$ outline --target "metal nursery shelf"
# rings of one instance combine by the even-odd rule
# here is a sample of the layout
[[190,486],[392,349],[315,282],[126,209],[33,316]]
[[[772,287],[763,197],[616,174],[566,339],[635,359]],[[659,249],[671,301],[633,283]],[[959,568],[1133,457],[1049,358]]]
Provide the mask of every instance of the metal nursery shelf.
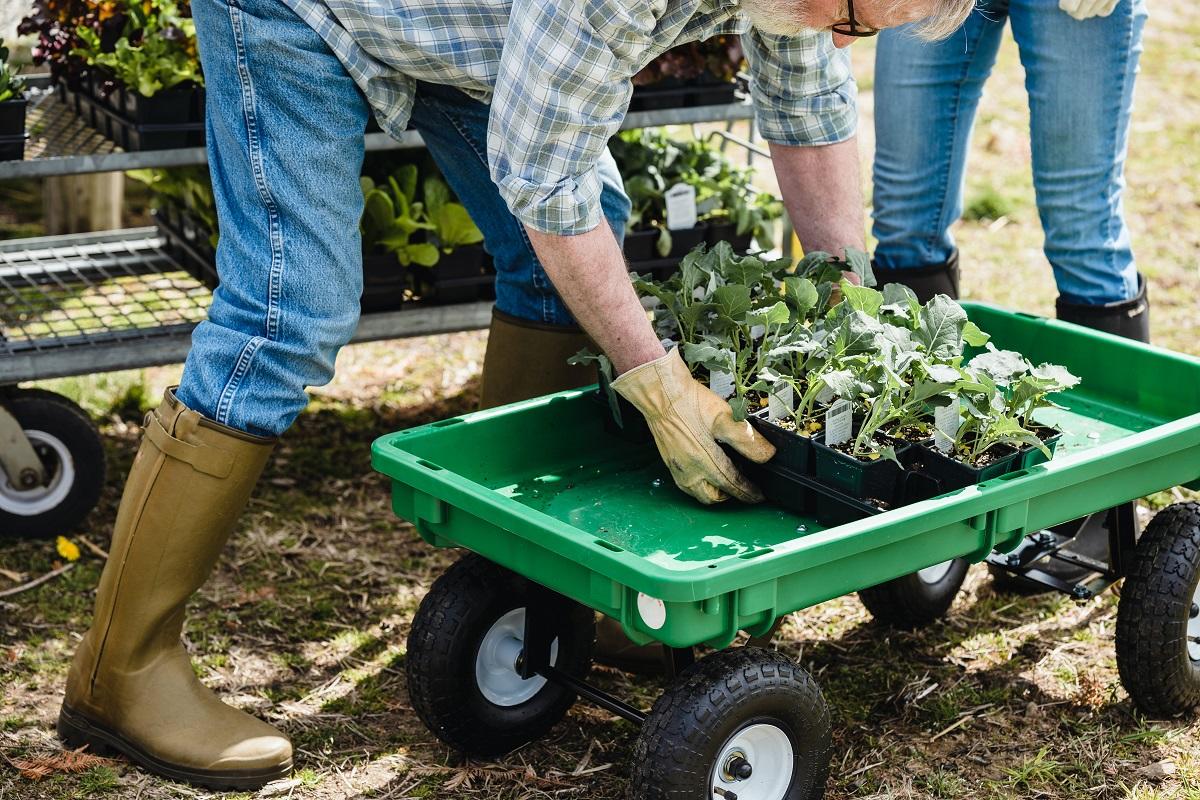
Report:
[[[0,385],[34,380],[181,362],[187,354],[192,329],[204,316],[212,295],[165,251],[165,242],[152,227],[92,234],[77,234],[0,242]],[[27,126],[30,132],[25,160],[0,162],[0,180],[199,164],[206,163],[204,147],[125,153],[76,117],[43,78],[34,78]],[[490,318],[490,301],[455,305],[407,306],[401,311],[364,314],[352,342],[359,342],[485,328]],[[623,128],[745,120],[752,116],[748,101],[726,105],[633,112],[627,116]],[[411,131],[398,141],[381,132],[366,135],[367,150],[422,147],[420,136]]]
[[[26,159],[22,161],[0,161],[0,180],[16,178],[40,177],[202,164],[206,162],[206,150],[200,147],[153,151],[125,152],[84,123],[56,94],[43,77],[29,80],[33,90],[27,125],[30,135],[26,145]],[[627,115],[621,129],[742,120],[751,118],[751,107],[747,101],[733,104],[634,112]],[[407,131],[399,141],[382,132],[366,134],[366,150],[404,149],[422,147],[424,142],[416,131]]]

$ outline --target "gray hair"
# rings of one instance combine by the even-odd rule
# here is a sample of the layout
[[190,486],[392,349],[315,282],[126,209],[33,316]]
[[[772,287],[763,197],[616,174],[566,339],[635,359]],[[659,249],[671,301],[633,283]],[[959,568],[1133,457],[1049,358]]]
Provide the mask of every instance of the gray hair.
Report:
[[[913,27],[912,32],[920,39],[930,41],[946,39],[959,29],[976,6],[976,0],[935,0],[930,15]],[[891,0],[888,9],[895,12],[912,0]]]

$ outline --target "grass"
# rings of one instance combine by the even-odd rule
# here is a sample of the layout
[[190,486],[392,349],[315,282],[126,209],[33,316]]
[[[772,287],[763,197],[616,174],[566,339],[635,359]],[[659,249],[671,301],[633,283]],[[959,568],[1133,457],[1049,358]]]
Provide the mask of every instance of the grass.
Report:
[[[340,354],[338,379],[313,391],[314,401],[283,440],[215,574],[190,605],[186,640],[200,678],[229,701],[283,728],[298,747],[296,782],[278,796],[317,800],[353,798],[622,798],[636,730],[605,712],[581,703],[544,739],[493,763],[466,762],[432,740],[410,708],[404,675],[405,639],[416,604],[454,555],[430,549],[390,512],[386,483],[368,468],[368,443],[379,434],[473,408],[485,337],[471,333],[351,347]],[[1117,607],[1113,592],[1083,606],[1059,597],[1015,597],[996,593],[984,571],[976,567],[949,617],[925,630],[905,634],[879,628],[851,596],[791,616],[777,644],[816,676],[834,710],[834,760],[827,798],[1195,800],[1200,797],[1200,726],[1193,720],[1148,720],[1135,713],[1117,678],[1112,649]],[[1193,58],[1200,27],[1181,0],[1156,4],[1144,56],[1128,173],[1127,205],[1139,263],[1150,279],[1154,339],[1169,347],[1200,354],[1196,293],[1200,236],[1200,63]],[[204,798],[209,794],[153,778],[120,762],[34,782],[21,778],[10,762],[58,751],[53,726],[70,655],[88,623],[101,562],[87,550],[77,568],[48,584],[0,603],[0,799],[29,800]],[[1054,294],[1032,197],[1021,72],[1012,43],[1006,45],[983,102],[973,146],[967,196],[973,218],[958,224],[966,296],[1051,314]],[[53,381],[46,385],[76,398],[98,420],[106,437],[109,473],[102,501],[80,532],[105,548],[144,410],[180,375],[178,366]],[[33,577],[53,567],[53,542],[7,541],[0,548],[0,569]],[[593,676],[601,686],[646,708],[662,686],[601,668]],[[1153,779],[1142,769],[1163,760],[1176,765],[1174,774]],[[869,75],[870,44],[854,48],[858,72]],[[1170,491],[1149,499],[1151,509],[1179,499]],[[869,117],[861,128],[865,152],[872,147]],[[870,81],[863,81],[863,109],[871,110]],[[32,215],[7,217],[13,224],[32,225]],[[29,200],[26,184],[6,195]]]

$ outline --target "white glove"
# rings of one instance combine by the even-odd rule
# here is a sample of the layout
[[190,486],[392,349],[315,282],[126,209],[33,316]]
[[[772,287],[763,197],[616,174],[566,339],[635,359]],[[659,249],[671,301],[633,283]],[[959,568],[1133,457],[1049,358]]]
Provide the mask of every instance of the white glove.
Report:
[[1077,20],[1083,20],[1094,17],[1108,17],[1113,11],[1119,0],[1059,0],[1059,8]]

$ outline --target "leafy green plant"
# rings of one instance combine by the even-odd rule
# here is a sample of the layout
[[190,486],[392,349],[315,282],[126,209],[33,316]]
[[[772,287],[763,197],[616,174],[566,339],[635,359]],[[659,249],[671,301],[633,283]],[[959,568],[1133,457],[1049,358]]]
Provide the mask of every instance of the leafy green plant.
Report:
[[360,183],[364,197],[364,211],[360,225],[364,246],[378,246],[396,254],[399,263],[405,266],[413,264],[430,267],[439,261],[439,249],[432,243],[413,239],[413,235],[421,231],[433,231],[436,226],[429,221],[424,204],[416,200],[418,168],[412,164],[402,166],[383,183],[378,185],[368,176],[360,177]]
[[475,224],[464,206],[452,200],[449,187],[440,177],[430,176],[423,181],[423,198],[424,206],[436,240],[443,252],[449,254],[456,248],[481,243],[484,237],[482,232]]
[[[707,252],[702,246],[682,260],[679,272],[663,282],[635,276],[634,286],[651,312],[659,338],[674,342],[697,379],[722,387],[738,420],[758,411],[772,396],[792,409],[783,422],[803,436],[821,430],[824,413],[839,399],[852,402],[857,428],[844,450],[862,459],[895,458],[894,441],[924,439],[932,431],[936,408],[959,408],[953,455],[974,465],[991,458],[999,446],[1035,446],[1049,452],[1031,427],[1035,411],[1053,404],[1048,396],[1076,385],[1077,379],[1062,367],[1046,364],[1034,367],[1018,354],[996,349],[956,302],[940,294],[922,305],[910,289],[896,283],[876,290],[867,254],[848,249],[844,261],[823,253],[810,253],[793,269],[787,260],[765,261],[755,256],[738,256],[724,243]],[[964,365],[966,348],[988,348]],[[845,279],[852,272],[858,282]]]
[[16,75],[14,70],[8,62],[9,51],[0,38],[0,102],[9,101],[22,95],[24,91],[24,82]]
[[94,27],[80,24],[75,31],[79,44],[70,53],[85,60],[88,64],[101,66],[111,71],[116,78],[132,90],[145,97],[151,97],[160,91],[188,82],[204,85],[197,54],[194,22],[183,13],[177,0],[140,0],[123,3],[125,25],[120,37],[109,47]]

